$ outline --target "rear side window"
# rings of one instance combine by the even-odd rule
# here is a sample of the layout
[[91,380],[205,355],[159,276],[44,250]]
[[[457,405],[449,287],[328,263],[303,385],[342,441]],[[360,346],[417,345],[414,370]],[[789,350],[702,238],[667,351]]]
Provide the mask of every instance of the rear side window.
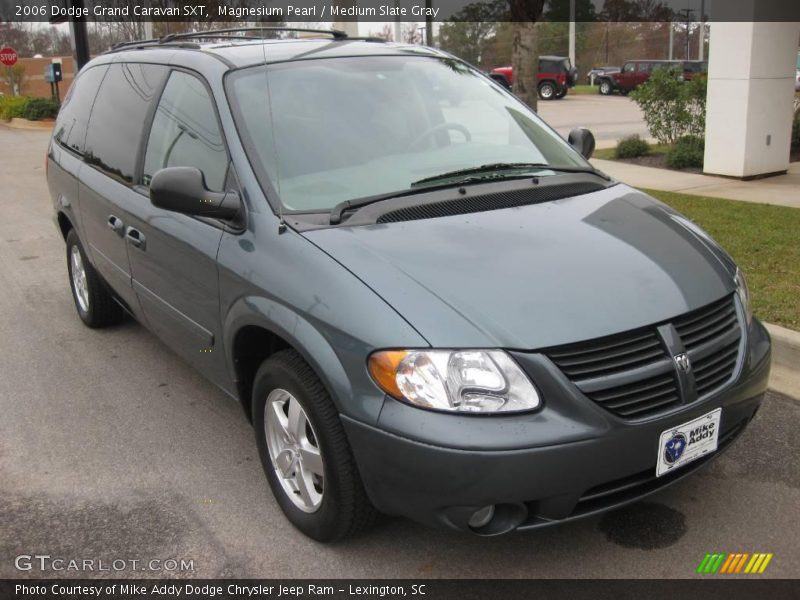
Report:
[[79,154],[83,154],[87,125],[94,100],[107,69],[107,64],[88,68],[82,71],[72,85],[68,94],[63,103],[54,127],[54,139],[63,146]]
[[142,127],[168,67],[135,63],[111,64],[102,84],[93,108],[86,140],[85,161],[124,183],[129,184],[133,182],[138,152],[141,143]]
[[185,166],[198,168],[204,175],[207,188],[216,191],[222,191],[224,187],[228,160],[212,99],[202,81],[195,76],[175,70],[170,76],[158,105],[146,149],[143,180],[143,185],[149,185],[153,175],[159,170],[166,167]]

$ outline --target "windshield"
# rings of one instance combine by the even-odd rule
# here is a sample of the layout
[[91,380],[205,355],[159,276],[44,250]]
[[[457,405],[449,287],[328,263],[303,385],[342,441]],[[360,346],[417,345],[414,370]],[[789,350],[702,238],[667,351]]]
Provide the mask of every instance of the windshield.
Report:
[[440,174],[497,163],[541,163],[564,167],[590,168],[587,162],[522,103],[480,74],[458,61],[421,56],[370,56],[296,61],[250,68],[232,73],[226,83],[238,130],[260,179],[275,190],[286,211],[325,211],[344,201],[409,190],[414,182]]

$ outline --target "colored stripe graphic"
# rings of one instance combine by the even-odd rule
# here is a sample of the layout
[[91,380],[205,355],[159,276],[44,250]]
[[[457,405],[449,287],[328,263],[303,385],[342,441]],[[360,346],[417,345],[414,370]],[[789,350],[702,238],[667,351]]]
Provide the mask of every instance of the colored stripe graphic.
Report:
[[764,572],[775,554],[771,553],[733,553],[729,554],[723,553],[707,553],[695,571],[699,574],[737,574],[741,573],[750,574],[760,574]]

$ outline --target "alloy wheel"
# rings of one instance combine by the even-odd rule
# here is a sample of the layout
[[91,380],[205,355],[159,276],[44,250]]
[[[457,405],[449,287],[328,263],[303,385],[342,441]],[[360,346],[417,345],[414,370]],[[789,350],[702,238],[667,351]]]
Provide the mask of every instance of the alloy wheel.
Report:
[[86,273],[80,250],[77,245],[73,245],[70,251],[71,271],[71,276],[73,291],[82,312],[88,312],[89,308],[89,293]]
[[272,466],[285,493],[297,508],[308,513],[316,512],[320,508],[324,493],[324,465],[318,438],[304,409],[293,395],[284,389],[273,389],[266,399],[264,426],[266,439]]

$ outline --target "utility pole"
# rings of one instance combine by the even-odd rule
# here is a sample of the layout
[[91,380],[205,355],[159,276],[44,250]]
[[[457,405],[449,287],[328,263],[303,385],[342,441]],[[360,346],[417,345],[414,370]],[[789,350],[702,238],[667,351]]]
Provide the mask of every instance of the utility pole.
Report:
[[569,56],[571,67],[575,69],[576,53],[576,46],[575,42],[576,30],[576,25],[575,21],[576,15],[576,0],[570,0],[569,29]]

